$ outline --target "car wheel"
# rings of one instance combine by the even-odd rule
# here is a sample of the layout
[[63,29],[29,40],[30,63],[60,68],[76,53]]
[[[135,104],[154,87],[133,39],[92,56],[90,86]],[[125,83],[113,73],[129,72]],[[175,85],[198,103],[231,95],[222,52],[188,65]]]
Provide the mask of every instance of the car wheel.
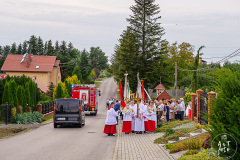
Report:
[[57,128],[57,124],[55,122],[54,124],[54,128]]
[[97,109],[94,114],[95,117],[97,114]]
[[82,119],[81,119],[79,124],[78,125],[79,128],[82,128]]

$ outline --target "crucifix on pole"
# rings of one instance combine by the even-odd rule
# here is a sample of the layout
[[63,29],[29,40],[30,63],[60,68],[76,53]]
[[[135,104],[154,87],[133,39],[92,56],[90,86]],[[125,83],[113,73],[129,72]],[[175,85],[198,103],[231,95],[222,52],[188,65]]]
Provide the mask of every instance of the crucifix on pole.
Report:
[[137,114],[136,118],[140,117],[139,116],[139,100],[142,100],[142,98],[139,98],[139,92],[137,95],[137,98],[133,98],[132,100],[136,100],[137,102]]

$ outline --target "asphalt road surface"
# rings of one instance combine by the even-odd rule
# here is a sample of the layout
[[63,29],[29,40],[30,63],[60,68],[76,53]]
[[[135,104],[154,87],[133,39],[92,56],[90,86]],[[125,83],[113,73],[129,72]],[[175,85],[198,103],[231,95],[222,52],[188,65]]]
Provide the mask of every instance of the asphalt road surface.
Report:
[[99,100],[99,110],[97,116],[86,116],[86,125],[81,128],[73,127],[62,127],[54,129],[53,127],[53,123],[48,124],[41,127],[32,131],[9,138],[0,140],[0,160],[67,160],[104,160],[110,158],[114,152],[116,141],[116,137],[110,137],[106,136],[103,132],[106,115],[106,99],[110,97],[115,97],[117,92],[117,86],[113,78],[109,78],[104,80],[102,84],[100,85],[101,95],[98,100]]

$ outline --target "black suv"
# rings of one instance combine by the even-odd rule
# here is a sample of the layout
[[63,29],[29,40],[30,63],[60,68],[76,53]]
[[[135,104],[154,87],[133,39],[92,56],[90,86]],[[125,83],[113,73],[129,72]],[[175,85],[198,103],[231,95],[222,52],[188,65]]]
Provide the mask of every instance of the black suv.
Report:
[[54,123],[54,128],[57,128],[57,125],[72,124],[76,124],[80,129],[85,123],[85,118],[84,107],[81,107],[85,105],[84,104],[82,100],[76,99],[72,99],[69,98],[65,99],[56,99],[54,103],[54,115],[53,119]]

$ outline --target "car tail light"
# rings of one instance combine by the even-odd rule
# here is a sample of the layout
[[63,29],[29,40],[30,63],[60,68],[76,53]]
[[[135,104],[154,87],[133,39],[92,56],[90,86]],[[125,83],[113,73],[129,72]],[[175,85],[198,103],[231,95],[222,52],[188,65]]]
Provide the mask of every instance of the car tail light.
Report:
[[56,104],[54,104],[54,113],[56,113]]
[[79,105],[79,113],[81,113],[81,105]]

